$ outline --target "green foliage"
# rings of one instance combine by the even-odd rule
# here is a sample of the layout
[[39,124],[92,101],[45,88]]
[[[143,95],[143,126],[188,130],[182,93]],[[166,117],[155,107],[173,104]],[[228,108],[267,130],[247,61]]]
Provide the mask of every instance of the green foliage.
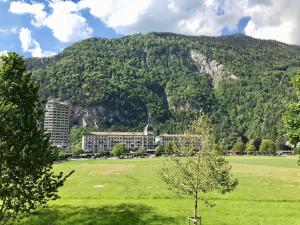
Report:
[[[218,139],[224,139],[237,132],[245,134],[250,138],[271,136],[272,128],[280,126],[280,119],[286,103],[296,98],[289,81],[296,73],[299,66],[300,53],[299,48],[278,42],[258,40],[241,35],[237,36],[215,37],[191,37],[166,33],[151,33],[144,35],[134,35],[117,39],[100,39],[92,38],[75,44],[56,56],[50,58],[36,59],[28,59],[27,64],[33,73],[35,79],[41,84],[41,97],[58,96],[70,100],[71,104],[99,113],[93,118],[100,129],[122,128],[126,130],[137,129],[142,129],[149,113],[151,113],[157,132],[183,133],[186,126],[194,119],[197,112],[202,111],[210,117],[215,128],[215,132]],[[211,60],[215,60],[223,65],[224,74],[217,87],[213,87],[213,81],[210,75],[199,71],[200,64],[191,58],[191,50],[196,50]],[[74,124],[79,124],[79,118],[74,118]],[[229,74],[235,76],[230,79]],[[232,143],[228,141],[230,148]]]
[[146,154],[146,150],[142,147],[140,147],[135,153],[136,156],[144,156]]
[[81,144],[78,144],[72,147],[72,154],[76,156],[80,156],[79,155],[84,153],[84,152],[82,148]]
[[200,200],[207,205],[212,206],[206,198],[206,193],[214,191],[217,191],[223,194],[234,190],[238,183],[237,179],[232,178],[231,167],[220,152],[214,138],[213,133],[212,126],[206,116],[201,116],[192,123],[185,136],[182,140],[175,143],[174,154],[166,159],[163,165],[161,173],[162,179],[167,185],[181,195],[186,195],[193,199],[194,203],[194,220],[198,221],[198,200]]
[[66,160],[71,157],[72,157],[72,153],[65,152],[61,151],[59,151],[58,158],[60,160]]
[[120,158],[122,156],[127,153],[129,153],[128,149],[122,144],[117,144],[113,147],[112,151],[112,154],[116,157]]
[[109,157],[110,156],[110,152],[108,151],[102,150],[98,150],[97,154],[98,154],[99,157]]
[[287,109],[283,117],[283,122],[285,135],[290,143],[295,146],[299,141],[300,143],[300,102],[298,103],[289,103],[287,107]]
[[[284,114],[282,119],[283,123],[283,130],[284,134],[290,143],[291,144],[295,147],[298,142],[300,142],[300,103],[299,101],[297,102],[292,102],[287,105],[286,110]],[[300,74],[296,75],[298,76],[293,77],[292,82],[293,85],[299,96],[300,86]]]
[[52,171],[52,166],[58,156],[58,151],[49,145],[49,137],[45,135],[38,122],[41,118],[43,111],[42,112],[38,93],[39,87],[31,78],[31,74],[26,72],[23,59],[15,53],[10,53],[0,57],[0,157],[0,224],[12,223],[16,219],[26,216],[39,206],[43,206],[50,200],[54,200],[59,197],[57,193],[58,188],[62,186],[67,178],[72,172],[65,176],[61,172],[55,175]]
[[[300,73],[298,70],[298,75],[293,77],[292,82],[293,85],[297,92],[298,96],[298,102],[296,103],[288,103],[286,111],[282,118],[283,122],[284,128],[283,128],[285,136],[293,147],[295,147],[298,145],[296,144],[300,142],[300,104],[299,100],[300,82]],[[299,155],[298,165],[300,165],[300,157]]]
[[300,147],[296,147],[294,150],[294,154],[300,155]]
[[281,136],[278,136],[275,143],[276,147],[276,150],[291,150],[291,147],[286,144],[286,139]]
[[172,155],[175,151],[176,146],[174,142],[170,141],[169,141],[165,143],[163,147],[164,151],[163,152],[167,155]]
[[256,150],[256,151],[260,151],[259,150],[262,140],[261,138],[255,138],[253,141],[253,145],[255,146]]
[[267,139],[263,139],[261,144],[260,147],[259,151],[263,153],[275,154],[276,152],[276,148],[275,143],[271,140]]
[[164,154],[164,147],[162,145],[158,146],[155,150],[155,156],[160,156]]
[[245,149],[248,155],[249,154],[254,154],[256,152],[256,148],[253,143],[253,140],[249,141],[246,145],[246,149]]
[[239,154],[243,154],[245,151],[246,146],[245,145],[241,140],[238,140],[234,145],[232,149],[234,152],[234,153]]
[[95,128],[91,128],[82,126],[75,126],[70,129],[69,140],[69,142],[70,146],[74,146],[79,145],[81,146],[82,136],[88,133],[96,130]]

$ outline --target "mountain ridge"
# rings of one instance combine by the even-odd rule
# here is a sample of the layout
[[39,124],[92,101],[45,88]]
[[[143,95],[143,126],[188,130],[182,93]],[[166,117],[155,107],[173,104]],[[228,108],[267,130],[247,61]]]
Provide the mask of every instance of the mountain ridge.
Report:
[[[275,41],[259,40],[243,35],[235,35],[218,37],[196,36],[189,36],[166,33],[150,33],[145,35],[139,34],[113,39],[91,38],[74,44],[55,56],[41,59],[34,58],[26,59],[27,67],[33,74],[34,79],[40,83],[42,98],[53,96],[68,100],[72,103],[72,125],[80,125],[85,124],[96,127],[101,130],[112,130],[141,129],[147,120],[148,112],[153,115],[156,126],[157,132],[168,132],[181,133],[189,122],[193,118],[201,111],[208,115],[212,120],[219,138],[227,138],[234,133],[243,133],[251,138],[258,137],[270,137],[280,129],[280,118],[286,102],[295,100],[289,81],[297,72],[300,67],[300,47],[286,44]],[[199,56],[193,59],[193,52]]]

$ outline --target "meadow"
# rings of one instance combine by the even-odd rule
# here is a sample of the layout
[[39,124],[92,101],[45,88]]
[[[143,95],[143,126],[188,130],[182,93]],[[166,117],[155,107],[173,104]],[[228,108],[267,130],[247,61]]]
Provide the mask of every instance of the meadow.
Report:
[[[152,225],[157,224],[172,225],[187,224],[187,216],[192,215],[193,209],[193,202],[187,198],[179,198],[169,190],[160,178],[160,169],[163,158],[146,158],[148,159],[98,160],[77,160],[56,164],[54,170],[59,171],[70,171],[74,169],[74,173],[59,191],[61,199],[51,202],[48,208],[40,209],[33,215],[21,221],[18,225],[93,225],[135,225],[139,224]],[[208,197],[216,206],[208,209],[201,204],[201,211],[203,215],[203,225],[300,225],[300,168],[297,164],[297,157],[248,157],[226,157],[231,163],[234,176],[239,179],[239,187],[234,191],[224,195],[216,193],[210,193]]]

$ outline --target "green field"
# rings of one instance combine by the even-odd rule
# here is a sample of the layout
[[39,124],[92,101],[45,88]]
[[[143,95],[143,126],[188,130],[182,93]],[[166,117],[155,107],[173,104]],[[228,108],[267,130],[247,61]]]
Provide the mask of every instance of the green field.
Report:
[[[159,172],[162,159],[152,158],[148,159],[112,160],[86,160],[70,161],[55,165],[55,171],[69,171],[74,169],[75,173],[60,190],[61,199],[50,203],[49,208],[37,210],[36,214],[18,223],[24,225],[72,225],[79,224],[108,225],[163,224],[170,225],[187,224],[186,216],[192,215],[193,209],[192,201],[188,199],[179,199],[167,189],[160,179]],[[212,208],[203,207],[203,225],[283,225],[300,225],[300,167],[296,166],[297,157],[228,157],[227,159],[232,163],[233,173],[239,180],[239,186],[234,192],[224,195],[215,193],[209,194],[209,198],[217,205]]]

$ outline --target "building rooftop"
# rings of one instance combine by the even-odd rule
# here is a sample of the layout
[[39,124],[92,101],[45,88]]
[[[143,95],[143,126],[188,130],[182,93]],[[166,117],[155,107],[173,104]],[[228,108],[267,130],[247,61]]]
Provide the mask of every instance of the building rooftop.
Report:
[[158,136],[163,137],[179,137],[184,136],[186,135],[180,134],[161,134]]
[[47,104],[52,103],[58,103],[63,105],[67,105],[68,107],[69,103],[68,101],[60,101],[60,99],[58,98],[48,98],[47,100]]
[[90,132],[90,133],[86,135],[104,136],[145,136],[143,132]]

